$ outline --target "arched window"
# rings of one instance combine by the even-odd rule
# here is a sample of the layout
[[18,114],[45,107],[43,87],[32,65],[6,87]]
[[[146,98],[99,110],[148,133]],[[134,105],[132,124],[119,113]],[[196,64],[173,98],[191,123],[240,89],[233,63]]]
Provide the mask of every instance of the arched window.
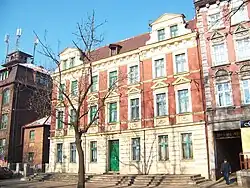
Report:
[[2,101],[2,105],[8,104],[10,99],[10,90],[9,89],[5,89],[4,91],[3,89]]

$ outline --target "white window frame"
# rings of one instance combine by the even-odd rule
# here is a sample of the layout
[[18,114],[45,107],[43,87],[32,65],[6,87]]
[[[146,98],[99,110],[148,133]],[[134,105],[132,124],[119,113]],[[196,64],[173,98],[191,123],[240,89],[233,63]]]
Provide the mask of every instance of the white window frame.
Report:
[[[152,67],[153,79],[162,78],[162,77],[166,77],[167,73],[166,66],[166,55],[162,54],[163,55],[156,56],[152,58]],[[156,77],[155,66],[155,61],[160,59],[163,59],[164,65],[164,71],[163,76],[159,77]]]
[[[118,68],[111,68],[113,69],[109,69],[107,73],[108,74],[107,77],[107,83],[108,81],[107,85],[109,89],[110,87],[110,81],[109,83],[110,72],[112,72],[116,71],[117,73],[117,80],[119,80],[119,73]],[[118,82],[116,84],[118,87]]]
[[[119,123],[120,119],[120,104],[119,100],[107,100],[109,101],[105,101],[105,107],[106,105],[105,110],[105,124],[111,124],[118,123]],[[109,105],[110,103],[114,103],[116,102],[117,104],[117,122],[112,123],[112,122],[110,123],[109,120]]]
[[[156,31],[157,35],[157,42],[160,42],[166,40],[167,36],[166,38],[166,28],[160,28],[156,30],[157,32]],[[159,39],[159,31],[162,31],[160,30],[164,30],[164,39],[160,40]]]
[[[224,65],[229,63],[228,53],[227,42],[225,41],[218,43],[211,43],[210,50],[211,48],[211,54],[212,66],[219,66]],[[224,48],[225,52],[225,56],[226,56],[225,62],[221,63],[222,64],[218,64],[215,62],[215,58],[214,56],[215,52],[214,51],[214,45],[220,45],[223,44],[225,49]]]
[[[250,58],[250,40],[250,36],[246,36],[246,37],[239,38],[235,37],[234,42],[235,49],[236,61],[238,61],[249,60]],[[244,40],[247,39],[249,40],[249,46],[248,50],[249,48],[249,53],[247,53],[245,53],[249,55],[248,56],[246,55],[246,56],[242,58],[239,58],[238,54],[239,56],[239,51],[238,42],[236,41],[240,40]],[[246,52],[246,50],[244,51]]]
[[[99,78],[100,80],[99,72],[94,72],[96,73],[92,73],[92,77],[97,76],[97,91],[94,91],[92,92],[90,87],[89,91],[91,93],[95,93],[99,91]],[[89,74],[89,84],[91,81],[90,75]],[[91,88],[93,85],[92,83],[92,85]]]
[[187,89],[188,90],[189,98],[189,105],[188,112],[183,112],[186,113],[191,113],[192,111],[192,98],[191,94],[192,96],[191,89],[191,84],[187,83],[189,84],[183,84],[175,86],[175,91],[176,107],[176,113],[178,114],[182,114],[180,113],[179,104],[178,91],[181,90]]
[[[168,133],[163,133],[158,135],[157,136],[157,157],[158,155],[157,160],[159,162],[165,162],[170,160],[170,146],[169,141],[170,143],[170,137]],[[168,155],[168,158],[164,160],[160,160],[160,149],[159,151],[160,142],[159,144],[160,139],[159,138],[163,136],[166,136],[167,138],[167,143],[168,147],[167,151]]]
[[[139,62],[136,62],[128,64],[127,69],[127,73],[128,77],[127,80],[127,84],[130,85],[138,84],[140,81],[140,63]],[[137,82],[133,83],[130,83],[130,74],[129,70],[130,72],[130,67],[134,66],[137,65],[138,67],[138,78]]]
[[[59,97],[60,93],[60,84],[59,82],[57,89],[57,101],[60,101]],[[66,88],[67,86],[65,82],[62,82],[61,85],[63,85],[64,83],[65,87],[65,91],[68,89]],[[63,99],[65,99],[65,97],[63,94]],[[71,89],[71,88],[70,87],[70,89]]]
[[[247,4],[248,6],[247,2],[246,4],[243,8],[242,6],[244,13],[243,11],[243,16],[244,16],[240,22],[238,18],[237,20],[238,17],[234,17],[237,15],[237,12],[239,15],[239,11],[238,11],[230,18],[231,20],[231,24],[234,25],[235,25],[239,23],[244,22],[249,20],[248,11]],[[232,11],[234,9],[238,9],[238,8],[243,2],[243,0],[232,0],[230,3],[230,10],[228,11]],[[232,13],[233,15],[233,12]]]
[[[188,49],[184,49],[186,50],[182,50],[176,51],[173,53],[172,54],[173,63],[174,69],[174,74],[181,74],[189,72],[189,66],[188,53]],[[180,55],[181,54],[185,54],[186,62],[186,70],[183,72],[181,72],[177,73],[176,62],[176,55]]]
[[[63,123],[65,121],[65,114],[66,116],[65,108],[57,108],[56,111],[56,130],[61,130],[65,129],[65,124]],[[63,111],[63,122],[62,122],[63,126],[62,129],[58,129],[58,112],[61,112],[59,111]]]
[[165,116],[167,116],[169,114],[168,103],[168,88],[161,88],[163,89],[158,89],[153,92],[154,102],[154,116],[157,117],[161,117],[163,116],[158,116],[157,113],[157,100],[156,102],[157,96],[156,98],[157,94],[165,94],[166,96],[166,112]]
[[[216,107],[220,108],[232,106],[234,105],[233,99],[232,88],[232,84],[231,80],[222,80],[224,81],[215,82],[215,86],[214,84],[215,90],[216,105]],[[229,105],[219,106],[219,97],[218,93],[219,95],[217,88],[217,84],[223,84],[225,83],[229,83],[230,91],[231,104]]]
[[245,80],[249,80],[249,91],[250,89],[250,77],[248,76],[246,77],[245,77],[240,80],[241,90],[241,96],[242,100],[241,100],[243,105],[247,105],[250,104],[250,101],[249,103],[245,103],[245,94],[243,85],[243,81]]
[[135,121],[137,120],[132,120],[131,117],[131,104],[130,100],[133,99],[139,98],[139,119],[138,120],[142,119],[141,118],[141,94],[133,94],[135,95],[128,96],[128,120],[131,121]]
[[[186,161],[190,160],[194,160],[195,158],[195,153],[194,138],[195,134],[193,132],[189,131],[184,131],[179,133],[180,147],[181,151],[180,154],[180,156],[181,154],[180,159]],[[192,144],[192,150],[193,154],[192,158],[188,159],[184,159],[183,156],[182,140],[182,135],[184,134],[191,134],[192,136],[192,140],[191,138]]]
[[[90,123],[91,110],[90,109],[91,106],[96,106],[97,108],[97,112],[98,110],[98,103],[91,103],[89,104],[88,105],[88,110],[89,108],[88,117],[88,123]],[[98,124],[98,120],[97,118],[96,123],[94,122],[93,121],[92,125],[97,125]],[[99,115],[99,112],[96,113]]]
[[[70,113],[73,108],[70,106],[68,109],[68,115],[69,113],[68,118],[68,123],[70,123],[71,118]],[[77,106],[74,105],[75,109],[77,109]],[[68,125],[68,129],[70,129],[70,125]],[[64,115],[65,115],[65,114],[64,113]]]
[[213,30],[218,29],[224,27],[223,19],[220,19],[221,20],[215,23],[217,24],[212,25],[208,23],[211,21],[211,16],[216,15],[214,14],[219,14],[219,17],[221,18],[223,17],[222,12],[219,8],[215,8],[217,9],[209,10],[209,14],[207,14],[207,22],[208,30]]
[[[79,80],[77,79],[73,79],[75,80],[71,80],[70,83],[70,92],[71,96],[72,96],[76,97],[79,93]],[[72,89],[72,83],[73,81],[77,81],[77,86],[76,90],[77,88],[76,95],[72,95],[72,91],[71,93]]]

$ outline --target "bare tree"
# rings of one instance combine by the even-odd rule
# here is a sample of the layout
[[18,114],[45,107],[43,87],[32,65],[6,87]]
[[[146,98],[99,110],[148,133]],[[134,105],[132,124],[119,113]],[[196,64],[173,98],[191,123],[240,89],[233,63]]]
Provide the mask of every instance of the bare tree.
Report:
[[[46,38],[42,41],[35,32],[41,46],[41,53],[52,60],[56,64],[57,68],[54,74],[53,79],[53,91],[56,87],[62,97],[58,100],[56,96],[52,97],[52,101],[55,100],[63,107],[69,107],[74,112],[69,115],[72,121],[66,122],[58,117],[56,119],[64,124],[70,126],[74,129],[75,137],[75,142],[79,158],[78,182],[77,187],[80,188],[85,188],[85,160],[84,151],[82,147],[82,135],[88,132],[89,128],[98,121],[100,112],[105,106],[105,100],[116,90],[119,85],[120,81],[126,77],[120,75],[112,84],[109,88],[104,91],[99,91],[97,107],[91,119],[87,122],[82,120],[89,115],[90,109],[86,107],[86,103],[88,96],[91,92],[93,87],[93,70],[94,64],[93,62],[97,60],[99,54],[94,50],[103,40],[102,35],[97,35],[97,30],[105,23],[96,24],[95,15],[94,10],[93,13],[87,17],[86,21],[82,23],[77,23],[77,32],[73,34],[76,36],[77,40],[72,41],[75,47],[80,55],[81,64],[77,65],[79,71],[80,69],[81,74],[77,76],[78,86],[77,93],[73,93],[65,89],[63,84],[64,78],[64,70],[62,70],[61,63],[57,55],[53,51],[47,43]],[[37,95],[38,97],[40,93],[38,91]],[[55,111],[58,109],[51,109]],[[40,108],[38,104],[37,108]]]

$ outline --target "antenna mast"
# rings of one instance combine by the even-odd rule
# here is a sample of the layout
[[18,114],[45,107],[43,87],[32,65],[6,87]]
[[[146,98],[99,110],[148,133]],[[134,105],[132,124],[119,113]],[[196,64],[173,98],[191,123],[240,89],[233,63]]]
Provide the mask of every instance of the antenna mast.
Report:
[[6,58],[8,56],[9,48],[9,34],[6,34],[4,40],[4,41],[6,44]]
[[19,48],[19,41],[22,34],[22,29],[20,28],[18,28],[16,32],[17,39],[16,40],[16,49],[18,52]]
[[34,42],[33,55],[32,65],[33,64],[34,64],[35,55],[36,49],[37,44],[38,46],[39,40],[36,35]]

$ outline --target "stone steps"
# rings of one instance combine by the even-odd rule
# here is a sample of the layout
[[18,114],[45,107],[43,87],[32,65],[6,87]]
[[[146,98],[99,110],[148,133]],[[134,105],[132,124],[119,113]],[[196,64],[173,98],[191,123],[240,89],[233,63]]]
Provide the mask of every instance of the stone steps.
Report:
[[[130,175],[110,174],[105,174],[101,175],[86,175],[86,181],[87,183],[106,184],[117,186],[129,186],[133,185],[144,186],[155,186],[162,185],[167,186],[167,185],[171,186],[176,185],[174,186],[191,185],[196,185],[206,181],[204,177],[203,176],[202,178],[200,174],[192,175],[172,175],[168,174],[164,175],[165,174],[149,175]],[[78,178],[78,174],[61,174],[57,173],[57,174],[50,175],[49,180],[55,181],[72,182],[76,183]]]

